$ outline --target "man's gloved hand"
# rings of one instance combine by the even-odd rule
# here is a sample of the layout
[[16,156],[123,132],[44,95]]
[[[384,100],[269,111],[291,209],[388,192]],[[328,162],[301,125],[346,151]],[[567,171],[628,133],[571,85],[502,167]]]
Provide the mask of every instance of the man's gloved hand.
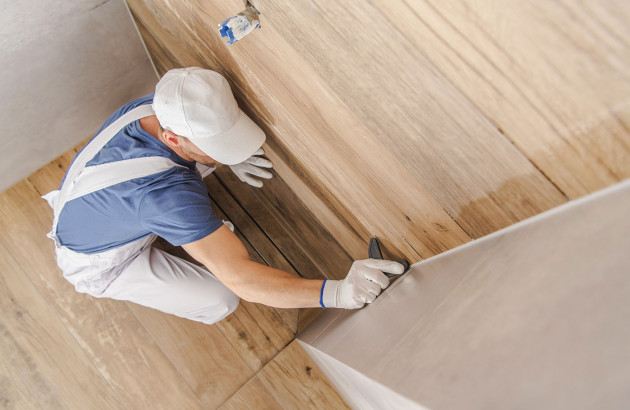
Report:
[[232,170],[242,182],[245,182],[254,187],[262,188],[263,182],[251,176],[254,176],[266,179],[272,179],[272,174],[264,169],[265,168],[271,169],[273,165],[272,162],[259,156],[264,154],[264,150],[261,148],[252,155],[252,156],[243,162],[235,165],[229,166]]
[[336,308],[355,309],[363,307],[367,303],[372,303],[380,293],[381,291],[389,286],[390,280],[382,271],[394,274],[401,274],[405,271],[403,265],[394,261],[375,259],[367,259],[354,262],[347,276],[344,280],[327,280],[323,286],[321,301],[326,308]]

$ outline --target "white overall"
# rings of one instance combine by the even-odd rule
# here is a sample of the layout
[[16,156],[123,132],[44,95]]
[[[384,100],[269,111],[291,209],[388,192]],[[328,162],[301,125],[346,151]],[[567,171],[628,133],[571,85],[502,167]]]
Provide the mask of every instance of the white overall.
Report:
[[126,113],[107,127],[82,150],[68,171],[62,187],[43,196],[53,209],[54,215],[52,230],[48,235],[55,243],[57,262],[67,280],[74,285],[77,291],[95,296],[130,301],[182,317],[206,323],[215,323],[231,313],[238,305],[239,299],[207,270],[150,246],[157,236],[151,235],[125,245],[99,253],[89,255],[76,252],[62,245],[57,236],[57,226],[60,213],[68,201],[122,182],[162,172],[179,165],[164,157],[151,157],[137,158],[86,167],[87,162],[92,159],[107,142],[129,123],[154,114],[150,105],[142,105]]

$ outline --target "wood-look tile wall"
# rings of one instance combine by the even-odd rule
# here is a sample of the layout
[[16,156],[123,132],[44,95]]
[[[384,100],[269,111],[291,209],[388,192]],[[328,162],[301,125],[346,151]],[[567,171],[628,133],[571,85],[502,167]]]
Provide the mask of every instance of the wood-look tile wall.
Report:
[[[228,78],[243,109],[268,133],[266,151],[278,173],[312,213],[353,258],[364,258],[367,238],[380,237],[389,256],[407,256],[413,263],[630,176],[630,4],[621,0],[572,2],[566,1],[493,2],[384,0],[341,2],[325,0],[297,1],[261,0],[253,2],[261,13],[261,28],[230,47],[219,38],[216,24],[243,9],[243,2],[206,0],[127,0],[159,70],[195,65],[218,70]],[[343,277],[346,272],[330,270],[328,277]]]

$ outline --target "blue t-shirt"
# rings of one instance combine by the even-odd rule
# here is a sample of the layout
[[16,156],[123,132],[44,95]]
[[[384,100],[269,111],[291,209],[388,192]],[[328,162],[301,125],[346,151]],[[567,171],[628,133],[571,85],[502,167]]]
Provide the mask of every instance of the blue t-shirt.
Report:
[[[57,235],[62,245],[80,253],[91,254],[121,246],[154,233],[176,246],[193,242],[207,236],[222,226],[222,221],[213,214],[207,190],[201,178],[195,171],[195,162],[189,162],[180,157],[159,140],[142,129],[138,121],[134,121],[113,137],[86,165],[89,166],[138,157],[162,156],[186,167],[175,167],[160,173],[120,183],[67,202],[59,217]],[[153,93],[120,107],[106,122],[101,130],[125,113],[138,106],[152,103]]]

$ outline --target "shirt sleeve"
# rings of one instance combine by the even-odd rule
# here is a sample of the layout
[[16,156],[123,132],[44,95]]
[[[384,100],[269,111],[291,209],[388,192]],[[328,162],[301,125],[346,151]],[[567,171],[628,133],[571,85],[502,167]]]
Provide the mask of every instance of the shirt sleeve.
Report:
[[152,232],[165,239],[174,246],[178,246],[193,242],[208,236],[223,225],[222,221],[213,214],[209,197],[205,186],[201,180],[185,180],[156,187],[146,192],[140,204],[138,216],[142,225]]

